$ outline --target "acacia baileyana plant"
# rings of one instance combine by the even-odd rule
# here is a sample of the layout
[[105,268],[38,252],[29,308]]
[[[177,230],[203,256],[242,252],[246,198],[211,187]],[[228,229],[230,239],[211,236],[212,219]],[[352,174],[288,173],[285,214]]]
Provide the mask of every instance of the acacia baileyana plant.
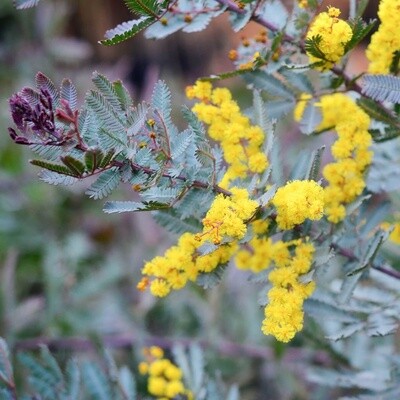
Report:
[[[228,264],[257,275],[256,282],[264,284],[265,319],[259,323],[262,331],[282,342],[289,342],[304,328],[304,313],[314,318],[321,332],[332,341],[362,334],[368,337],[388,335],[398,329],[400,276],[397,256],[400,242],[398,214],[400,109],[400,84],[399,73],[400,37],[396,32],[400,22],[400,0],[382,0],[379,4],[379,23],[361,19],[369,1],[350,1],[350,17],[344,20],[339,9],[332,7],[322,9],[317,0],[294,1],[288,8],[277,0],[214,0],[192,1],[124,0],[136,18],[107,32],[102,45],[114,45],[144,30],[145,37],[159,39],[181,30],[189,33],[205,29],[212,20],[227,12],[234,31],[239,31],[252,20],[261,27],[255,38],[247,38],[228,54],[233,63],[232,70],[218,75],[202,77],[186,89],[187,103],[181,110],[187,125],[181,132],[171,119],[171,95],[166,82],[160,81],[155,85],[151,101],[135,104],[121,81],[111,82],[104,76],[95,72],[92,78],[95,89],[88,93],[83,104],[78,106],[75,86],[68,80],[64,80],[59,91],[48,77],[38,72],[35,88],[25,88],[10,98],[11,114],[16,126],[8,131],[15,143],[27,145],[40,157],[30,162],[41,169],[39,178],[52,185],[72,185],[94,175],[98,178],[87,188],[87,194],[94,199],[106,198],[119,184],[129,185],[140,195],[140,201],[108,201],[103,208],[106,213],[150,211],[160,225],[181,236],[169,250],[144,264],[138,288],[161,298],[193,281],[207,288],[219,283]],[[330,148],[311,148],[292,162],[283,164],[289,156],[280,142],[281,131],[288,125],[275,122],[292,115],[301,133],[318,138],[324,135],[336,138]],[[239,75],[253,93],[253,107],[242,111],[223,80]],[[365,53],[369,61],[368,70],[356,76],[347,74],[348,56],[375,28]],[[321,165],[323,151],[331,153],[330,160]],[[17,1],[20,8],[37,2]]]

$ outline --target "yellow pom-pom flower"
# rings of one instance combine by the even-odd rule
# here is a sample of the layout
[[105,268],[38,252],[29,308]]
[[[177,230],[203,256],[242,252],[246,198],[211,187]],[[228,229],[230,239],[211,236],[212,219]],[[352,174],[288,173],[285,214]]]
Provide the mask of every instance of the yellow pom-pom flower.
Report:
[[317,220],[323,216],[324,202],[323,188],[314,181],[308,180],[301,181],[299,180],[295,180],[278,189],[271,203],[276,207],[277,213],[276,221],[280,229],[291,229],[296,225],[303,223],[306,219]]
[[324,56],[324,58],[319,58],[309,52],[307,52],[311,63],[321,62],[321,65],[316,69],[324,70],[332,68],[334,64],[338,62],[344,54],[346,44],[349,42],[352,37],[352,29],[348,23],[338,18],[340,14],[340,10],[331,6],[327,12],[323,12],[317,15],[317,16],[311,25],[306,37],[309,39],[319,36],[321,40],[318,45]]
[[390,72],[390,68],[395,52],[400,50],[400,37],[399,33],[400,17],[400,0],[380,0],[378,14],[381,21],[379,28],[372,36],[371,41],[366,51],[366,55],[370,63],[368,67],[368,72],[375,74],[386,74]]
[[305,283],[299,282],[299,276],[309,272],[312,262],[314,252],[314,248],[311,243],[291,242],[280,242],[281,246],[288,250],[290,246],[296,245],[296,249],[293,257],[289,258],[287,262],[276,267],[269,275],[269,279],[273,287],[269,290],[268,295],[269,302],[265,309],[265,318],[262,325],[262,332],[267,335],[272,335],[278,340],[282,342],[287,342],[294,338],[296,333],[302,329],[304,314],[302,309],[304,300],[311,296],[316,284],[312,281]]
[[157,400],[168,400],[176,398],[176,396],[181,395],[185,396],[189,400],[193,400],[193,395],[191,391],[186,388],[182,380],[183,375],[181,369],[166,358],[164,358],[164,354],[161,348],[154,346],[144,349],[144,354],[146,358],[146,362],[139,363],[139,371],[141,375],[148,375],[147,389],[149,394],[156,397]]

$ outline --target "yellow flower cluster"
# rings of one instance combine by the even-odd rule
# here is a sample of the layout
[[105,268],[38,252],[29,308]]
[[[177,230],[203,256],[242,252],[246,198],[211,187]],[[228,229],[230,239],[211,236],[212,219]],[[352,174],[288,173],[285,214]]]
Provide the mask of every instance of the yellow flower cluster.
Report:
[[152,347],[144,349],[144,353],[147,361],[139,363],[139,371],[141,375],[149,375],[147,389],[149,394],[156,397],[159,400],[167,400],[176,398],[179,395],[184,395],[189,400],[193,400],[193,395],[190,390],[186,389],[182,381],[182,371],[168,359],[164,358],[164,353],[162,349],[153,345]]
[[[270,272],[269,279],[273,287],[269,290],[268,295],[269,302],[265,309],[265,318],[262,325],[262,332],[266,335],[272,335],[278,340],[282,342],[289,342],[303,326],[304,313],[302,309],[305,298],[310,297],[315,287],[315,283],[312,281],[304,283],[299,280],[300,276],[306,274],[310,269],[315,249],[311,243],[302,243],[300,240],[288,242],[278,242],[281,247],[282,257],[274,270]],[[291,255],[289,247],[296,246],[293,258]]]
[[389,73],[393,57],[395,51],[400,51],[400,37],[399,33],[400,19],[400,0],[380,0],[378,15],[381,21],[378,31],[374,33],[366,52],[366,56],[370,62],[368,69],[368,73],[379,74],[385,74]]
[[242,114],[238,105],[232,98],[230,91],[225,88],[217,88],[213,89],[210,82],[197,81],[194,86],[189,86],[186,90],[186,94],[189,99],[197,99],[201,101],[194,105],[192,109],[201,121],[209,125],[208,135],[220,144],[224,155],[224,159],[229,166],[224,176],[219,185],[224,188],[228,188],[231,181],[237,178],[245,178],[248,174],[261,173],[268,167],[268,159],[262,148],[265,139],[265,135],[260,127],[251,125],[249,118]]
[[[249,199],[249,194],[247,190],[234,187],[231,191],[231,197],[220,194],[216,196],[209,210],[203,220],[203,232],[196,234],[186,233],[181,236],[177,244],[168,249],[163,256],[157,256],[145,264],[142,270],[144,276],[138,285],[138,289],[143,290],[150,286],[150,291],[154,296],[163,297],[169,294],[171,290],[178,290],[184,287],[188,281],[195,281],[200,273],[207,273],[213,271],[218,265],[227,263],[236,249],[236,241],[242,239],[247,231],[246,221],[253,216],[258,206],[256,201]],[[224,239],[228,241],[212,252],[201,256],[197,249],[207,241],[219,245]]]
[[164,297],[169,294],[172,290],[178,290],[184,287],[190,281],[195,281],[200,273],[205,272],[211,272],[220,264],[226,263],[230,258],[234,250],[234,246],[229,244],[221,246],[211,253],[204,255],[199,255],[196,250],[203,243],[197,239],[197,235],[189,233],[184,233],[179,239],[178,243],[167,250],[163,256],[157,256],[150,261],[146,263],[142,269],[142,275],[144,276],[137,286],[141,290],[145,290],[149,285],[152,295],[159,297]]
[[258,206],[256,201],[249,199],[249,194],[247,190],[234,187],[231,190],[232,196],[227,196],[220,194],[215,198],[203,221],[204,228],[202,234],[197,237],[208,240],[218,245],[222,242],[223,238],[226,237],[240,240],[244,237],[247,231],[246,221],[250,219],[254,214]]
[[314,181],[310,180],[295,180],[278,189],[271,203],[276,207],[277,213],[276,221],[280,229],[286,230],[291,229],[296,225],[303,223],[306,219],[317,220],[323,217],[324,203],[324,192],[321,186]]
[[346,213],[344,205],[353,201],[357,196],[361,194],[365,186],[365,181],[363,175],[366,168],[370,165],[373,153],[368,150],[373,140],[368,132],[370,118],[354,101],[344,94],[338,93],[330,95],[323,96],[318,104],[321,108],[323,119],[318,128],[320,130],[335,128],[339,138],[334,144],[331,149],[335,162],[326,165],[323,170],[323,175],[330,184],[325,189],[325,210],[329,221],[336,223],[344,219]]
[[323,12],[318,14],[307,33],[307,40],[320,35],[321,39],[319,46],[324,55],[324,59],[320,59],[309,53],[307,53],[311,63],[320,62],[325,62],[316,69],[324,70],[332,68],[335,63],[339,61],[344,54],[345,45],[352,37],[352,29],[348,23],[338,18],[340,14],[340,10],[333,7],[329,7],[327,12]]

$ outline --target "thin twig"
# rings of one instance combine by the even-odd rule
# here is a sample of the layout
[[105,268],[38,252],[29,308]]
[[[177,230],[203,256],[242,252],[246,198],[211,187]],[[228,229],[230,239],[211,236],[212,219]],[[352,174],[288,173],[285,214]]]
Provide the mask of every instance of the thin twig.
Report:
[[[207,340],[196,340],[192,338],[185,338],[173,339],[155,336],[143,337],[139,335],[131,334],[122,334],[120,335],[111,335],[102,337],[101,341],[105,347],[116,349],[121,348],[131,348],[137,346],[143,347],[154,345],[161,347],[165,349],[170,349],[177,345],[181,345],[187,347],[194,343],[198,344],[204,349],[212,349],[222,355],[232,357],[242,357],[258,359],[271,360],[275,360],[275,353],[272,348],[265,346],[261,346],[239,343],[227,340],[222,340],[217,343],[213,343]],[[95,351],[96,347],[94,343],[89,339],[79,337],[61,338],[55,338],[40,337],[36,338],[19,340],[14,343],[14,349],[18,351],[33,350],[38,349],[41,345],[45,345],[52,351],[59,351],[67,349],[75,351]],[[325,364],[329,364],[330,360],[326,352],[319,351],[315,352],[311,355],[309,351],[304,351],[299,348],[288,348],[283,359],[288,362],[298,362],[311,357],[314,361]]]

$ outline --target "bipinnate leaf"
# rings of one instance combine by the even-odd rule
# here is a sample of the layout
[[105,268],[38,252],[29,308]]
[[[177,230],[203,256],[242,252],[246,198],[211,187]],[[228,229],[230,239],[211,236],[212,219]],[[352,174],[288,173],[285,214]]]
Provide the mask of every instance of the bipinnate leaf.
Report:
[[162,2],[155,0],[123,0],[128,8],[132,12],[139,15],[143,15],[150,16],[156,18],[160,12],[161,8]]
[[254,87],[265,91],[269,94],[275,96],[293,100],[295,99],[293,92],[280,80],[274,76],[270,74],[263,71],[255,71],[245,75],[245,80],[250,83],[254,84]]
[[368,23],[364,22],[360,16],[355,19],[350,21],[350,25],[352,29],[352,36],[349,42],[346,43],[345,48],[345,53],[346,53],[358,45],[372,30],[376,26],[376,21],[371,21]]
[[158,223],[169,231],[178,234],[182,234],[186,232],[196,233],[202,230],[202,226],[199,221],[195,218],[182,218],[180,214],[175,209],[169,208],[158,212],[154,213],[154,218]]
[[359,265],[347,274],[350,276],[359,273],[369,266],[371,266],[374,259],[378,251],[381,246],[387,239],[390,233],[382,230],[378,230],[370,240],[363,256]]
[[308,168],[306,174],[306,179],[308,180],[312,180],[317,181],[320,170],[321,162],[322,155],[325,149],[325,146],[323,146],[318,149],[314,151],[313,152],[311,156]]
[[69,155],[65,155],[67,156],[61,157],[61,161],[69,168],[76,177],[81,177],[85,171],[85,165],[79,160]]
[[364,75],[362,82],[362,93],[368,97],[374,100],[379,101],[387,101],[393,103],[400,103],[400,78],[398,77],[386,75]]
[[61,97],[61,99],[67,101],[69,106],[73,111],[76,110],[77,106],[77,92],[76,88],[69,79],[64,79],[62,82],[60,91]]
[[362,97],[356,100],[357,104],[369,115],[375,120],[383,122],[388,125],[392,127],[397,127],[397,131],[400,129],[398,120],[394,114],[392,114],[385,108],[375,101],[368,98]]
[[120,174],[118,168],[114,167],[110,169],[101,173],[96,181],[89,187],[85,193],[90,197],[96,200],[101,199],[107,196],[119,185],[120,179]]
[[135,20],[131,20],[118,25],[118,26],[113,29],[107,31],[105,35],[105,39],[100,41],[101,44],[109,46],[114,45],[131,38],[155,22],[155,18],[151,17],[142,17]]
[[107,201],[104,206],[103,211],[110,214],[113,213],[136,212],[141,211],[151,211],[165,209],[171,207],[167,204],[153,201],[147,202],[121,201]]
[[116,112],[122,112],[121,104],[112,82],[109,81],[107,77],[95,71],[92,75],[92,81],[103,97],[111,106]]
[[89,362],[85,362],[82,367],[82,379],[90,400],[109,400],[113,398],[111,388],[109,383],[105,374],[98,366],[93,363]]
[[66,175],[74,177],[79,177],[80,175],[70,169],[69,167],[57,164],[50,163],[42,160],[37,160],[35,159],[30,161],[31,164],[57,173],[62,175]]
[[38,90],[46,90],[50,95],[52,99],[53,103],[53,107],[58,107],[59,105],[59,101],[60,97],[57,89],[53,82],[46,75],[39,71],[36,75],[36,86]]
[[119,370],[118,380],[125,399],[128,400],[136,400],[137,398],[136,382],[134,377],[130,370],[125,366],[124,366]]
[[205,366],[203,353],[201,349],[198,345],[194,344],[189,347],[189,358],[190,366],[192,373],[192,382],[191,387],[194,393],[199,393],[204,383],[204,370]]
[[199,274],[198,279],[197,277],[196,283],[205,289],[209,289],[214,287],[218,285],[221,281],[224,273],[227,266],[227,264],[221,264],[215,269],[209,273],[203,273]]
[[85,163],[85,167],[88,172],[94,172],[100,165],[103,159],[103,154],[99,148],[90,148],[92,149],[88,149],[85,153],[84,159]]

